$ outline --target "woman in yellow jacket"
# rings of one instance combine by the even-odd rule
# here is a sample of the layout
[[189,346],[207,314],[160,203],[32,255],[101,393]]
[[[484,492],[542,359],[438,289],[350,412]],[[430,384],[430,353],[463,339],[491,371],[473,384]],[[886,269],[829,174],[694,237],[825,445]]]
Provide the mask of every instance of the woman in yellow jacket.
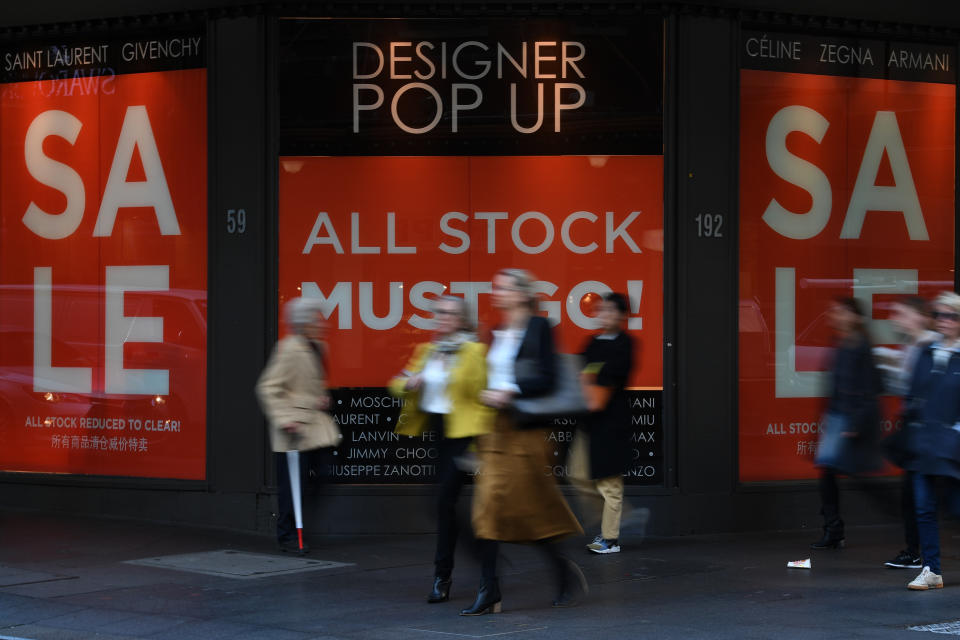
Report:
[[402,435],[419,435],[425,431],[432,431],[443,435],[438,444],[437,472],[438,490],[438,534],[433,588],[426,600],[431,603],[448,601],[458,530],[455,506],[467,473],[457,465],[475,436],[489,432],[495,411],[479,403],[479,394],[486,386],[486,346],[478,341],[471,331],[465,302],[457,297],[443,296],[434,303],[435,327],[432,341],[419,344],[402,372],[390,381],[390,391],[405,400],[395,432]]

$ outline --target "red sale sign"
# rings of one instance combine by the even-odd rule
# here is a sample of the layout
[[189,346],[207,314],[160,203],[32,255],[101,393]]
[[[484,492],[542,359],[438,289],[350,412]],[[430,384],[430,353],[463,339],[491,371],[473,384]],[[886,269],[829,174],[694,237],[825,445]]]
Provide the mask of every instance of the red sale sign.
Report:
[[[872,318],[870,329],[876,344],[895,344],[898,339],[886,318],[891,300],[910,294],[931,297],[943,289],[952,290],[954,277],[955,84],[889,80],[744,69],[741,73],[740,162],[740,299],[739,303],[740,371],[739,449],[741,482],[811,478],[817,474],[812,462],[828,391],[831,336],[825,313],[832,299],[853,296],[861,300]],[[883,427],[886,432],[896,427],[896,403],[888,399]]]
[[380,387],[401,369],[415,343],[429,338],[432,299],[447,292],[465,298],[485,329],[499,322],[489,303],[492,276],[501,268],[528,268],[537,278],[541,309],[557,327],[561,350],[578,351],[597,327],[593,306],[601,294],[621,291],[631,298],[628,327],[638,349],[631,386],[662,389],[663,212],[662,197],[662,156],[522,157],[283,157],[280,162],[280,240],[279,303],[300,295],[320,298],[330,323],[331,381],[335,386]]
[[[0,86],[0,390],[0,470],[195,479],[205,478],[207,253],[206,210],[206,70],[183,70],[9,83]],[[39,64],[47,58],[23,58],[23,64]]]

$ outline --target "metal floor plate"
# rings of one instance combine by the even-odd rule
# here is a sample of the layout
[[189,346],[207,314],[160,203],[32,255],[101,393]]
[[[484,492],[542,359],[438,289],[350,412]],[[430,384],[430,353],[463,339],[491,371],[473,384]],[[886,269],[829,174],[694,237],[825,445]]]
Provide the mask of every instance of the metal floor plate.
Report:
[[127,564],[131,564],[238,579],[252,579],[351,566],[353,564],[298,557],[245,552],[230,550],[211,551],[146,558],[126,561]]

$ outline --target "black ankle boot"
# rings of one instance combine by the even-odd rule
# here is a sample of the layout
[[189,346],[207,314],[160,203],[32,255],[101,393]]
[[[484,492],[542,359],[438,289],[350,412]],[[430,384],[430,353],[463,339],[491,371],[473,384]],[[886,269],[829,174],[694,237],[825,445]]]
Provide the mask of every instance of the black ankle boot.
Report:
[[499,613],[501,610],[501,596],[498,579],[489,580],[485,579],[481,581],[481,585],[474,604],[470,607],[460,611],[460,615],[465,616],[473,616],[482,615],[486,613]]
[[445,578],[437,576],[435,577],[432,590],[427,599],[428,603],[439,603],[449,600],[449,594],[452,583],[452,579],[448,577]]
[[845,543],[844,528],[843,521],[838,519],[823,526],[823,537],[809,546],[813,549],[825,549],[829,548],[838,549],[843,547]]
[[565,569],[559,584],[558,593],[551,606],[560,608],[574,606],[589,593],[589,588],[585,577],[582,571],[578,565],[569,559],[564,559]]

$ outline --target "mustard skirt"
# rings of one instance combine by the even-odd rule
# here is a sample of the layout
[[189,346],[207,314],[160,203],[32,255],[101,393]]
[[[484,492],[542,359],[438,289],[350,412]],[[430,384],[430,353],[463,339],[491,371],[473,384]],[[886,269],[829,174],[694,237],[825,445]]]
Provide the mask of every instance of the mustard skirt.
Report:
[[516,431],[509,413],[501,411],[497,415],[492,432],[476,437],[476,445],[480,466],[476,477],[472,510],[472,524],[477,538],[509,542],[530,542],[574,534],[582,534],[583,530],[560,491],[552,472],[557,460],[547,440],[548,430],[543,428]]

